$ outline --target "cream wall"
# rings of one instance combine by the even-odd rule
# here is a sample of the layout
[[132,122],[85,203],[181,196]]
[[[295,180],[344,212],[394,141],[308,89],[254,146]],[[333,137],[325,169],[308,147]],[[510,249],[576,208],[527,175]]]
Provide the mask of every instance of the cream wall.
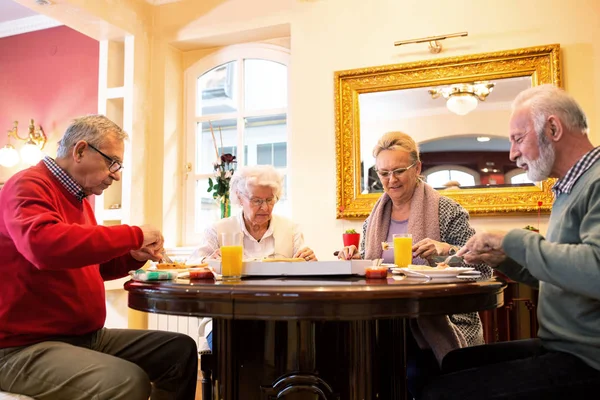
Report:
[[[565,87],[579,100],[589,116],[592,127],[600,115],[596,101],[600,93],[600,83],[593,72],[600,60],[600,46],[592,41],[600,32],[597,22],[600,15],[600,4],[594,1],[577,0],[566,5],[562,2],[542,0],[495,2],[493,17],[489,17],[490,1],[438,1],[435,6],[421,2],[340,0],[302,1],[248,1],[236,0],[217,4],[204,16],[192,22],[177,13],[177,4],[171,4],[168,24],[171,43],[176,47],[186,47],[180,41],[195,38],[201,43],[210,41],[210,37],[245,36],[239,32],[280,24],[290,24],[292,60],[290,70],[291,84],[290,93],[291,169],[294,176],[291,182],[292,207],[294,219],[302,224],[307,242],[322,259],[333,258],[332,251],[340,246],[342,230],[360,227],[360,221],[342,221],[335,218],[336,199],[335,195],[336,177],[333,91],[333,71],[369,66],[413,61],[557,43],[562,47]],[[443,41],[444,51],[437,55],[430,55],[425,44],[394,47],[393,41],[468,30],[469,37]],[[538,224],[538,216],[471,218],[476,229],[506,229]],[[185,48],[183,52],[184,66],[188,66],[211,50],[190,51]],[[540,222],[542,233],[546,228],[546,216]],[[177,31],[177,18],[186,20]],[[599,141],[592,130],[593,141]]]
[[[600,138],[593,128],[600,117],[600,83],[596,73],[600,59],[600,45],[592,40],[600,36],[600,3],[594,0],[574,0],[568,3],[557,0],[513,0],[497,1],[463,0],[430,2],[386,0],[252,0],[191,0],[154,7],[147,17],[147,4],[140,0],[125,0],[118,2],[107,0],[64,0],[61,4],[71,4],[96,17],[137,35],[136,67],[135,128],[144,131],[144,137],[137,143],[146,153],[134,156],[134,168],[139,171],[133,187],[132,222],[151,222],[163,227],[168,243],[183,245],[178,229],[182,216],[181,197],[173,198],[172,191],[179,195],[183,180],[183,70],[216,46],[246,41],[280,37],[282,32],[289,32],[292,58],[289,117],[292,179],[291,184],[293,218],[302,224],[307,242],[322,259],[332,258],[331,252],[340,246],[342,230],[360,227],[360,221],[344,221],[335,219],[336,197],[336,180],[333,87],[333,72],[339,70],[503,50],[556,43],[562,47],[564,85],[581,103],[590,118],[592,140],[597,144]],[[469,37],[443,41],[444,51],[437,55],[430,54],[425,43],[394,48],[393,41],[468,30]],[[537,223],[537,217],[473,217],[473,225],[478,229],[505,229]],[[541,228],[545,232],[546,223],[542,219]],[[115,15],[123,10],[125,16]]]

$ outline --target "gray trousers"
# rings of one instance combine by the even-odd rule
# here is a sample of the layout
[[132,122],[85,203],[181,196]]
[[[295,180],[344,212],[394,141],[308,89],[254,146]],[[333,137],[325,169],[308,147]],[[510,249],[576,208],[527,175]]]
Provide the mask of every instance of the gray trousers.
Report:
[[0,349],[0,390],[27,395],[38,400],[82,400],[86,399],[101,400],[147,400],[151,396],[152,400],[170,399],[175,400],[193,400],[195,396],[198,356],[195,342],[189,336],[173,332],[120,329],[103,329],[87,335],[57,337],[47,341],[27,346]]

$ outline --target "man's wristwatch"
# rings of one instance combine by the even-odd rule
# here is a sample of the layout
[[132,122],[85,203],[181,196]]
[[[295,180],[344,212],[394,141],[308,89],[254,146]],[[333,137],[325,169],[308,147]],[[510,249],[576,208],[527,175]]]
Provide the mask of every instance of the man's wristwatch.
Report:
[[458,252],[459,248],[456,246],[450,246],[450,248],[448,252],[449,257],[450,256],[454,255]]

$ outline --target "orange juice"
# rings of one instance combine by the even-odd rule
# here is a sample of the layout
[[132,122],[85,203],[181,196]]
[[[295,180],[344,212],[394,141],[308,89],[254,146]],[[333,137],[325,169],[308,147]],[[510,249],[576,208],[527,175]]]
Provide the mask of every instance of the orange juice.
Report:
[[221,273],[224,279],[230,278],[231,279],[239,279],[242,274],[242,268],[243,250],[242,246],[221,246]]
[[412,262],[412,236],[404,237],[397,237],[394,234],[393,241],[394,259],[394,263],[399,267],[408,267]]

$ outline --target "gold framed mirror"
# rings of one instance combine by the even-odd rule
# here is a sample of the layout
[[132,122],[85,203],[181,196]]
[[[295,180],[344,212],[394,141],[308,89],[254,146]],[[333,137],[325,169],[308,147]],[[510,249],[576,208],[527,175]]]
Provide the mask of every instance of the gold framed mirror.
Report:
[[[456,126],[464,125],[466,119],[458,115],[446,115],[441,129],[429,128],[428,132],[420,134],[421,128],[427,126],[432,114],[430,109],[415,110],[415,114],[409,117],[405,112],[415,104],[421,104],[425,96],[436,102],[436,109],[444,109],[444,99],[435,99],[430,90],[483,82],[488,87],[495,82],[497,91],[503,94],[490,93],[486,102],[487,112],[496,111],[502,118],[489,118],[485,115],[469,117],[474,121],[497,121],[488,129],[494,131],[490,136],[505,139],[504,150],[508,159],[508,117],[510,113],[510,103],[523,83],[533,86],[549,83],[561,87],[560,45],[543,46],[409,63],[340,71],[335,72],[336,159],[337,175],[337,218],[366,218],[382,193],[372,192],[367,182],[370,178],[368,166],[374,164],[368,144],[388,131],[400,130],[412,136],[421,148],[435,139],[441,139],[445,142],[456,142],[470,136],[479,137],[483,134],[472,127],[469,136],[462,130],[454,137],[448,121],[454,121]],[[501,215],[509,213],[526,213],[549,212],[552,204],[551,180],[526,184],[490,184],[488,179],[484,184],[453,190],[444,190],[443,194],[453,199],[467,209],[471,215]],[[387,107],[394,98],[405,98],[410,93],[410,100]],[[385,103],[367,102],[378,97],[384,99]],[[415,129],[403,128],[410,125],[411,117]],[[379,125],[375,124],[368,125],[366,120],[377,121]],[[500,99],[496,104],[491,104],[494,96]],[[365,114],[366,110],[373,110],[373,115]],[[506,86],[519,89],[511,92]],[[382,114],[382,109],[388,109],[388,114]]]

